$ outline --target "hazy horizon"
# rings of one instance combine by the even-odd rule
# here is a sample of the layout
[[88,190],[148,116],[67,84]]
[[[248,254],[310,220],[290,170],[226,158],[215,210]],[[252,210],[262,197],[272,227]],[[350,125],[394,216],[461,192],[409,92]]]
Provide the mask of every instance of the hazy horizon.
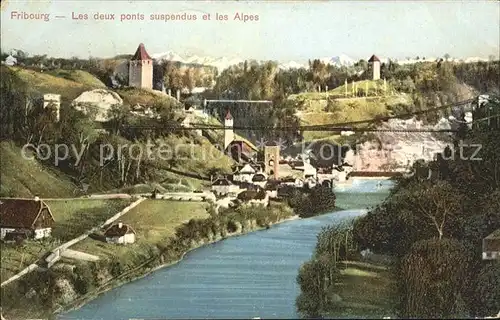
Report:
[[[10,1],[2,1],[1,23],[2,51],[7,52],[13,49],[24,50],[32,55],[43,54],[54,57],[68,58],[74,56],[86,59],[90,56],[104,58],[124,54],[133,54],[139,43],[144,43],[148,52],[152,55],[172,51],[181,55],[192,54],[214,57],[232,57],[261,60],[289,60],[302,61],[313,58],[338,56],[344,54],[354,59],[366,59],[373,54],[380,56],[401,59],[408,57],[440,57],[447,53],[455,58],[499,56],[500,47],[500,32],[499,27],[500,1],[476,1],[472,2],[440,1],[391,2],[387,1],[325,2],[271,2],[251,1],[247,2],[155,1],[116,1],[111,2],[69,1]],[[197,21],[150,21],[150,14],[179,14],[197,15]],[[32,13],[49,13],[49,22],[13,19],[12,11]],[[116,21],[96,21],[91,18],[98,11],[102,13],[115,14]],[[119,21],[121,13],[132,14],[144,14],[144,21]],[[236,13],[258,16],[258,21],[232,21]],[[214,21],[216,13],[228,15],[228,21]],[[75,20],[71,17],[87,13],[90,20]],[[211,14],[211,21],[203,21],[202,16],[207,13]],[[85,9],[88,5],[99,3],[98,9]]]

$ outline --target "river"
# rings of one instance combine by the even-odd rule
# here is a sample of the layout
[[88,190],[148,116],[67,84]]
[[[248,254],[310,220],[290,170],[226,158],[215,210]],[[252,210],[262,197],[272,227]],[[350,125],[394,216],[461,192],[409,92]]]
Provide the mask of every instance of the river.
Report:
[[299,288],[296,282],[299,266],[311,258],[316,242],[316,236],[323,226],[364,214],[367,208],[381,202],[387,196],[392,182],[388,180],[366,180],[356,179],[350,184],[336,187],[337,206],[345,210],[310,218],[285,222],[269,229],[227,239],[195,250],[187,254],[182,261],[175,265],[158,270],[143,278],[109,291],[78,309],[58,317],[58,319],[101,319],[112,320],[116,319],[215,318],[297,318],[295,300],[299,293]]

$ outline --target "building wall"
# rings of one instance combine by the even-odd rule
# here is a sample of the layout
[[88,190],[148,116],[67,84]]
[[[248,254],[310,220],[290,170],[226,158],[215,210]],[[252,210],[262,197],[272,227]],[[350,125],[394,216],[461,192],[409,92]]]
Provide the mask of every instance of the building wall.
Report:
[[482,256],[483,260],[494,260],[499,259],[500,261],[500,252],[497,252],[491,251],[489,252],[483,252]]
[[124,238],[123,236],[121,237],[106,237],[106,242],[111,243],[120,244],[124,243]]
[[60,118],[60,111],[61,95],[59,94],[44,94],[43,99],[44,97],[44,108],[46,108],[51,104],[53,104],[55,107],[56,117],[56,121],[59,122]]
[[141,61],[129,61],[129,86],[133,87],[142,88],[153,89],[153,60],[143,60]]
[[373,74],[373,80],[379,80],[380,78],[380,62],[378,61],[374,61],[372,66]]
[[233,120],[234,119],[225,119],[224,125],[226,128],[224,131],[224,151],[234,139]]
[[48,237],[52,236],[51,235],[51,227],[47,228],[36,229],[34,233],[34,239],[40,239]]
[[4,239],[6,234],[12,232],[13,232],[17,229],[11,228],[1,228],[0,231],[0,239]]
[[135,241],[135,234],[133,233],[129,233],[124,236],[124,243],[134,243]]

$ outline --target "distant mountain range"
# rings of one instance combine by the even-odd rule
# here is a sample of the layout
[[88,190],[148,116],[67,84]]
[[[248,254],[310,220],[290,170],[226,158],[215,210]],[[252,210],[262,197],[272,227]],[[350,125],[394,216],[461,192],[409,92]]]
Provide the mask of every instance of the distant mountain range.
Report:
[[[192,55],[186,55],[182,56],[173,51],[169,51],[163,53],[153,54],[152,57],[158,60],[166,60],[175,61],[187,64],[196,64],[216,67],[219,71],[219,72],[231,66],[236,65],[245,61],[245,59],[237,57],[230,58],[228,57],[215,57]],[[319,60],[327,64],[339,67],[344,66],[351,66],[360,59],[352,58],[344,54],[331,57],[319,58]],[[289,62],[279,62],[280,69],[308,68],[308,62],[287,61]],[[427,57],[419,57],[418,59],[414,58],[410,59],[390,59],[401,64],[412,64],[417,62],[430,61],[435,61],[441,58]],[[462,58],[464,59],[452,58],[448,59],[451,61],[459,61],[470,62],[487,61],[488,59],[477,57]],[[382,63],[387,62],[390,58],[379,57]]]

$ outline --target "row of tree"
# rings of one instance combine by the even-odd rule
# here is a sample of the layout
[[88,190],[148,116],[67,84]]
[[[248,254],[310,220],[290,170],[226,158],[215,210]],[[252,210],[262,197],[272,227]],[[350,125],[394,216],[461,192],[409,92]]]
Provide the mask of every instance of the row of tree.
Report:
[[[399,312],[402,317],[427,317],[434,318],[488,316],[500,312],[500,262],[482,261],[482,240],[500,227],[500,130],[498,126],[477,128],[466,134],[465,145],[481,145],[477,159],[472,157],[475,148],[448,148],[448,155],[429,163],[416,163],[415,170],[431,170],[429,175],[415,175],[410,178],[400,179],[385,202],[356,222],[354,230],[355,238],[361,247],[397,257],[398,265],[395,272],[398,280]],[[486,107],[499,109],[500,105],[492,103]]]
[[[457,140],[455,145],[447,148],[435,161],[415,163],[413,176],[397,178],[395,185],[387,199],[364,216],[355,220],[352,226],[331,226],[330,230],[321,232],[318,237],[316,251],[312,259],[301,268],[298,280],[301,287],[301,294],[297,300],[297,307],[300,312],[309,316],[320,316],[336,308],[335,289],[332,285],[339,278],[337,259],[352,259],[360,249],[369,249],[373,252],[394,257],[396,261],[393,271],[398,284],[395,296],[399,298],[396,310],[399,316],[405,318],[436,318],[481,317],[497,314],[500,310],[500,261],[482,261],[482,240],[500,228],[500,126],[493,123],[489,126],[480,126],[466,132],[462,148]],[[484,108],[493,108],[500,117],[500,103],[491,100]],[[474,154],[479,150],[471,145],[480,146],[479,154]]]

